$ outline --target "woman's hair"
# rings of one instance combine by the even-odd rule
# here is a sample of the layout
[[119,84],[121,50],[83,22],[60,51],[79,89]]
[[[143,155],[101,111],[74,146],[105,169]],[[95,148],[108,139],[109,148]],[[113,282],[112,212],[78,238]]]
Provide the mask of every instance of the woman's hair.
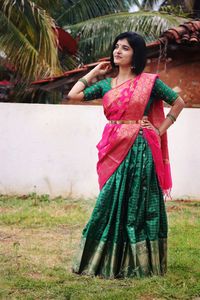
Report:
[[120,34],[116,37],[112,47],[111,54],[111,64],[113,68],[116,68],[116,66],[114,62],[113,53],[116,44],[119,40],[126,39],[133,50],[134,51],[132,59],[132,66],[133,72],[137,75],[141,73],[144,69],[146,65],[146,45],[144,40],[143,37],[138,34],[134,32],[125,32]]

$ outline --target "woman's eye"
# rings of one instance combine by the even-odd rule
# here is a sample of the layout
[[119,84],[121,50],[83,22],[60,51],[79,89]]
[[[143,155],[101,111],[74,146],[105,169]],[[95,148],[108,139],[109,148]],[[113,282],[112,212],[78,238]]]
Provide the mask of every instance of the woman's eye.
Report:
[[[130,49],[129,47],[125,46],[121,46],[121,49],[127,51]],[[116,44],[114,49],[118,49],[120,46],[117,44]]]

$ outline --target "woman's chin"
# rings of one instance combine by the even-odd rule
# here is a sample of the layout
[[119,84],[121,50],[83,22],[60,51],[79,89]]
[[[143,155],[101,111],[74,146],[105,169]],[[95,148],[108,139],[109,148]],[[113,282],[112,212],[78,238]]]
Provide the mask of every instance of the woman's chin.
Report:
[[114,63],[117,65],[119,65],[121,63],[120,60],[121,59],[114,59]]
[[119,67],[123,65],[122,64],[118,62],[115,62],[115,66]]

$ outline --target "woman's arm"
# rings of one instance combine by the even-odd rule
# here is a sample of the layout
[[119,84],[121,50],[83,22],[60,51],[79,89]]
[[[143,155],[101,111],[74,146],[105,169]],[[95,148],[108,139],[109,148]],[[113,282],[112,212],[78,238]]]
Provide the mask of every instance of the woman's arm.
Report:
[[154,101],[157,101],[157,99],[161,99],[163,100],[170,105],[171,105],[171,108],[165,119],[159,127],[160,128],[155,128],[148,120],[148,118],[144,118],[142,124],[143,128],[144,127],[150,128],[156,131],[160,136],[164,134],[169,127],[173,124],[183,108],[184,108],[185,104],[182,98],[168,86],[163,82],[159,79],[158,80],[157,78],[152,91],[152,96],[154,97]]
[[158,132],[161,137],[166,131],[176,120],[178,116],[182,110],[185,106],[185,103],[183,99],[179,96],[178,97],[175,101],[168,114],[167,115],[167,116],[163,122],[158,129]]
[[183,100],[180,96],[178,96],[166,117],[162,124],[161,124],[159,128],[154,127],[152,123],[146,118],[144,117],[141,124],[142,126],[143,127],[155,130],[156,131],[158,135],[162,136],[167,130],[176,120],[178,116],[182,110],[185,106],[185,102]]
[[110,62],[102,62],[99,64],[81,79],[78,81],[76,83],[72,88],[68,94],[67,98],[70,99],[72,99],[80,101],[84,99],[84,95],[83,91],[92,80],[93,79],[98,76],[100,75],[104,75],[109,71],[111,67]]

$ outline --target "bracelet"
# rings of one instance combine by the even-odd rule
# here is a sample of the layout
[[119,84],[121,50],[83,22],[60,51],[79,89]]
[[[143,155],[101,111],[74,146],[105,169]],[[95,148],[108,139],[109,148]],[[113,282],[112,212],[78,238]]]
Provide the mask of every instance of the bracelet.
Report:
[[155,127],[156,130],[158,135],[160,136],[160,132],[159,128],[157,128]]
[[78,81],[82,82],[85,86],[86,88],[88,85],[88,84],[87,80],[83,77],[84,78],[80,78]]
[[172,122],[173,124],[176,120],[176,119],[172,114],[168,113],[167,116]]

